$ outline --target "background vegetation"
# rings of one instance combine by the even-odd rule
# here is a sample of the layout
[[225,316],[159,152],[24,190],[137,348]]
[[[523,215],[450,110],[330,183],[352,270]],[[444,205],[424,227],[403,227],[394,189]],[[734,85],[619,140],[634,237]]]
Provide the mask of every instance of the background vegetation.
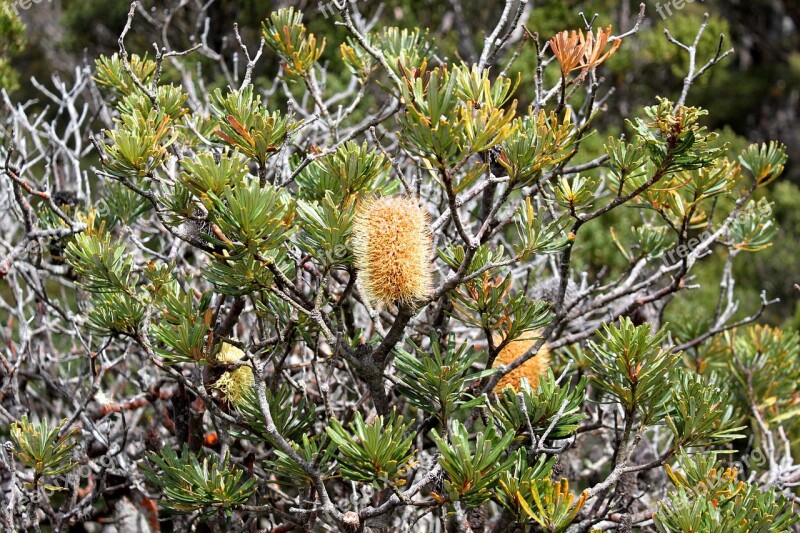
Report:
[[266,2],[1,1],[0,8],[0,202],[0,337],[3,342],[0,386],[2,522],[7,529],[243,530],[629,531],[786,531],[798,528],[800,361],[798,279],[800,104],[799,8],[781,1],[663,4],[602,0],[590,2],[354,1],[349,5]]
[[[748,142],[777,140],[786,145],[789,158],[784,179],[766,194],[773,204],[777,225],[782,229],[769,252],[735,266],[738,281],[736,292],[742,303],[739,317],[746,316],[749,308],[758,304],[761,290],[780,301],[765,311],[764,319],[775,325],[800,326],[800,310],[797,306],[795,264],[799,251],[800,214],[793,208],[800,200],[800,168],[793,163],[800,154],[800,48],[797,28],[800,23],[800,10],[791,2],[772,0],[749,2],[727,2],[713,1],[688,3],[681,9],[662,7],[660,15],[655,2],[647,1],[649,17],[629,45],[609,60],[604,83],[615,91],[605,104],[612,110],[598,121],[598,134],[587,141],[598,155],[606,136],[622,134],[626,128],[622,119],[660,95],[675,99],[679,94],[688,58],[663,37],[665,28],[683,42],[692,38],[704,12],[710,13],[709,28],[701,40],[698,56],[707,57],[716,49],[720,33],[737,52],[698,81],[692,91],[690,103],[709,110],[709,127],[722,133],[721,142],[730,142],[731,153],[736,153]],[[23,21],[28,20],[28,47],[17,57],[18,38],[9,38],[7,51],[0,49],[0,57],[14,58],[16,70],[24,73],[22,86],[14,96],[23,100],[36,94],[26,77],[33,75],[45,82],[52,72],[68,73],[88,56],[113,53],[130,4],[124,0],[94,1],[58,0],[34,5],[28,10],[19,10]],[[486,28],[483,22],[497,18],[503,6],[487,2],[463,2],[460,10],[454,10],[451,2],[424,0],[410,2],[359,0],[358,7],[365,16],[377,15],[379,24],[429,28],[442,58],[468,57],[480,49]],[[223,52],[237,52],[230,26],[238,20],[244,41],[255,38],[259,29],[242,21],[258,20],[263,14],[287,4],[306,11],[309,30],[330,35],[329,40],[339,42],[347,32],[331,24],[331,5],[321,2],[219,1],[212,4],[209,11],[209,42]],[[537,2],[526,24],[532,30],[546,36],[581,23],[580,12],[587,17],[597,14],[596,24],[621,26],[639,11],[636,1],[545,1]],[[713,288],[705,283],[683,307],[670,310],[670,322],[679,321],[684,313],[711,307]],[[608,262],[609,234],[602,234],[583,260],[596,271]],[[198,21],[184,13],[174,20],[174,48],[190,46],[186,38]],[[138,49],[147,49],[161,37],[155,29],[144,27],[129,39]],[[511,73],[530,73],[535,67],[535,55],[531,47],[524,48]],[[278,67],[275,57],[264,56],[256,67],[254,78],[264,80],[274,75]],[[702,279],[713,279],[723,266],[721,261],[705,263],[698,275]],[[321,61],[337,61],[338,49],[327,46]],[[523,89],[516,94],[522,108],[531,102]],[[331,93],[336,91],[335,79],[331,79]],[[11,76],[8,87],[15,87]]]

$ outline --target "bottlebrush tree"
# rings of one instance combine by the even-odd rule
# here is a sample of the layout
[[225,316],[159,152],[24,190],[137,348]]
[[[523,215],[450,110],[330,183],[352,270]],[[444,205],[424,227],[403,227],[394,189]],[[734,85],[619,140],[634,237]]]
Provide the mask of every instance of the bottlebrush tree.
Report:
[[[336,23],[349,33],[341,44],[312,34],[293,7],[265,15],[256,49],[235,31],[241,62],[213,49],[200,15],[193,48],[173,50],[166,39],[175,13],[130,10],[118,53],[76,70],[70,83],[55,77],[45,110],[13,102],[3,89],[1,306],[3,348],[1,385],[3,524],[11,530],[60,530],[114,523],[119,531],[199,530],[464,531],[768,531],[795,529],[800,467],[796,465],[800,338],[794,333],[756,324],[764,307],[737,314],[732,264],[768,247],[777,230],[760,192],[781,175],[786,158],[783,146],[768,142],[732,155],[706,126],[705,112],[686,103],[693,82],[729,54],[697,57],[703,23],[693,44],[667,36],[689,58],[683,93],[619,118],[627,133],[599,142],[595,125],[605,110],[602,65],[647,22],[644,9],[626,32],[586,25],[548,37],[531,32],[520,23],[527,2],[509,1],[475,61],[440,56],[424,31],[377,26],[361,17],[353,3],[336,4]],[[694,266],[710,258],[721,260],[717,312],[669,324],[662,320],[666,307],[697,286]],[[159,24],[165,38],[153,55],[126,48],[134,24]],[[539,61],[535,72],[510,75],[521,51],[533,50]],[[584,266],[600,245],[618,258],[600,271]],[[281,61],[274,79],[253,74],[268,55]],[[338,46],[340,60],[320,62],[326,47]]]

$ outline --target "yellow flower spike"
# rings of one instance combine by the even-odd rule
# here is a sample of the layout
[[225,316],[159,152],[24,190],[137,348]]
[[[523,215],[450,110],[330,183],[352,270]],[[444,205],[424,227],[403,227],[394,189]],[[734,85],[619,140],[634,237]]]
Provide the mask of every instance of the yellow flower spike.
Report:
[[368,299],[373,303],[410,305],[427,297],[432,289],[432,273],[430,261],[433,246],[428,216],[415,199],[397,196],[364,200],[357,209],[353,227],[353,248],[360,286]]
[[[534,392],[538,386],[540,378],[545,375],[550,363],[550,349],[546,343],[539,350],[536,355],[501,378],[493,390],[500,391],[507,385],[511,385],[516,391],[520,385],[522,378],[526,378]],[[501,350],[492,366],[496,367],[509,364],[529,350],[537,341],[536,336],[512,341]]]
[[[213,387],[223,392],[229,402],[235,405],[241,402],[247,391],[251,389],[254,385],[254,377],[252,369],[248,366],[242,366],[232,371],[226,372],[213,384]],[[223,343],[217,357],[220,362],[234,363],[242,359],[245,355],[244,351],[228,343]]]
[[223,343],[221,348],[216,358],[221,362],[225,362],[232,363],[240,360],[245,357],[245,352],[239,348],[231,344],[227,343]]

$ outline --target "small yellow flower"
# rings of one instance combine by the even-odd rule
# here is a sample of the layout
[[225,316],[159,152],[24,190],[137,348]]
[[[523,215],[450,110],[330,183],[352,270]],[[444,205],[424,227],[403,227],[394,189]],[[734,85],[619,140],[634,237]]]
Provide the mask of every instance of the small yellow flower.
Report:
[[353,228],[353,248],[360,285],[366,296],[371,302],[388,305],[397,303],[409,305],[428,296],[432,288],[432,275],[430,259],[432,252],[432,238],[427,214],[413,198],[395,196],[364,200],[357,210]]
[[[536,355],[501,378],[493,390],[500,392],[507,384],[517,390],[520,385],[522,378],[526,378],[531,388],[535,391],[538,386],[540,378],[545,375],[550,363],[550,349],[546,343],[539,350]],[[509,364],[529,350],[539,339],[533,336],[511,342],[502,349],[492,366],[496,367]]]
[[[226,372],[213,384],[213,387],[223,392],[230,403],[237,404],[241,402],[246,392],[254,386],[254,375],[251,367],[247,366],[242,366],[232,371]],[[245,355],[244,351],[228,343],[223,343],[217,357],[220,362],[232,363],[241,360]]]

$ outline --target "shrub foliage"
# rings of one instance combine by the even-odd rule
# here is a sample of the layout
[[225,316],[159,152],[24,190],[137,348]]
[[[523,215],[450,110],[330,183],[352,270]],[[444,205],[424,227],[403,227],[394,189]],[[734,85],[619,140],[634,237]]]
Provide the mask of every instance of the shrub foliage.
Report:
[[[72,88],[59,80],[58,110],[38,117],[24,105],[3,109],[2,250],[3,305],[2,420],[10,439],[1,452],[7,528],[62,530],[79,523],[116,519],[121,528],[243,530],[585,531],[639,527],[661,531],[769,531],[793,529],[800,467],[795,466],[800,341],[796,334],[754,324],[769,301],[745,316],[738,315],[730,264],[768,248],[777,230],[760,192],[782,174],[786,149],[776,142],[750,146],[734,157],[707,126],[706,111],[688,104],[691,85],[728,54],[699,58],[697,43],[669,40],[691,58],[680,99],[662,98],[620,120],[626,135],[607,138],[598,155],[590,150],[596,117],[605,112],[602,68],[644,21],[644,11],[628,30],[587,26],[544,37],[519,25],[525,2],[510,2],[475,60],[442,57],[424,31],[370,26],[347,2],[335,16],[348,35],[340,42],[311,33],[301,12],[291,7],[263,15],[260,47],[240,40],[235,66],[200,34],[191,50],[172,50],[165,41],[151,54],[124,46],[132,25],[142,22],[133,3],[118,52],[77,73]],[[665,306],[696,286],[693,267],[710,256],[724,258],[716,313],[672,326],[661,322]],[[610,225],[605,244],[619,259],[601,272],[585,270],[585,259]],[[537,55],[537,70],[518,76],[507,74],[521,50]],[[272,54],[281,64],[275,77],[253,75],[260,57]],[[338,46],[339,60],[320,62],[327,47]]]

